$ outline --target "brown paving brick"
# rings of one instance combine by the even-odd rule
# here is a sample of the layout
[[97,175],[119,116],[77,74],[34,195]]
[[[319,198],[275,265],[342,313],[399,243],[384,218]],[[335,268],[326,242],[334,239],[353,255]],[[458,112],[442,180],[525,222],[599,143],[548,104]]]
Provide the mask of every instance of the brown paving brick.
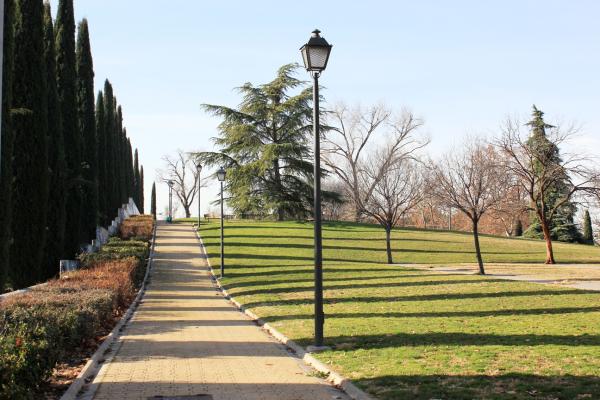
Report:
[[154,267],[149,286],[142,303],[121,337],[116,356],[103,367],[93,383],[97,388],[95,400],[144,399],[154,396],[187,396],[210,393],[215,400],[246,400],[283,399],[288,400],[349,399],[345,395],[321,380],[309,374],[310,370],[298,359],[290,355],[283,346],[270,337],[224,299],[214,288],[194,234],[189,226],[160,224],[158,228]]

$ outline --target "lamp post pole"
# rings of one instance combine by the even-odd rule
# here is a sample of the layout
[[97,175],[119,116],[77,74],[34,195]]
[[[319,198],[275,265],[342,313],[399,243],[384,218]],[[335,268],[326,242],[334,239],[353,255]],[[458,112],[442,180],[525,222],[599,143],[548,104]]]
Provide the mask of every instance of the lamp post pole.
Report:
[[201,182],[200,176],[202,168],[202,164],[198,164],[197,167],[197,171],[198,187],[197,192],[198,190],[198,229],[200,228],[201,218],[201,200],[200,196]]
[[220,268],[221,272],[220,275],[222,279],[224,276],[224,243],[224,215],[223,192],[223,181],[221,181],[220,184],[221,191],[220,194],[221,199],[220,204],[221,219],[220,222]]
[[319,30],[314,30],[308,42],[300,49],[306,70],[310,72],[313,78],[313,118],[314,148],[314,267],[314,288],[315,292],[314,315],[315,322],[314,329],[314,344],[313,351],[319,351],[324,349],[324,322],[325,318],[323,308],[323,277],[322,232],[321,186],[320,149],[320,121],[319,98],[319,76],[326,68],[332,46],[321,36]]
[[169,191],[169,209],[168,222],[171,223],[173,219],[172,210],[172,190],[174,182],[170,180],[168,181]]
[[323,329],[324,323],[323,300],[323,283],[322,260],[322,223],[321,200],[321,182],[320,159],[320,142],[319,119],[319,88],[318,84],[319,72],[313,72],[313,121],[314,143],[314,269],[315,291],[315,302],[314,306],[315,320],[315,346],[319,347],[323,346]]
[[223,190],[224,186],[223,184],[225,180],[226,176],[226,171],[222,166],[217,172],[217,177],[220,182],[220,209],[221,213],[220,224],[220,264],[221,270],[220,277],[223,278],[225,274],[224,251],[224,211]]
[[3,81],[3,60],[4,38],[4,1],[0,1],[0,173],[2,169],[1,167],[2,157],[2,125],[1,123],[2,119],[3,103],[3,89],[2,85]]

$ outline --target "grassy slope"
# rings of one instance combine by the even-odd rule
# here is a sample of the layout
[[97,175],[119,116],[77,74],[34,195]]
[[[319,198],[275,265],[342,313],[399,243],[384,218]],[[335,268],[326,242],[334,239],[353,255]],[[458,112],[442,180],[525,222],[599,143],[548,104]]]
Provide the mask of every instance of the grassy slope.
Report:
[[[480,398],[499,399],[571,399],[600,391],[600,293],[471,276],[438,275],[384,264],[383,233],[375,227],[336,223],[324,229],[326,340],[333,349],[318,356],[380,399]],[[290,337],[304,345],[310,344],[312,333],[312,226],[299,223],[257,223],[229,222],[226,226],[226,256],[227,276],[223,282],[233,296]],[[473,262],[470,236],[443,232],[397,231],[394,236],[396,262],[430,263]],[[518,262],[543,260],[543,243],[487,237],[482,240],[486,261]],[[566,262],[600,262],[600,249],[582,246],[557,245],[557,258]],[[202,232],[213,266],[218,267],[218,226],[214,224],[203,227]]]

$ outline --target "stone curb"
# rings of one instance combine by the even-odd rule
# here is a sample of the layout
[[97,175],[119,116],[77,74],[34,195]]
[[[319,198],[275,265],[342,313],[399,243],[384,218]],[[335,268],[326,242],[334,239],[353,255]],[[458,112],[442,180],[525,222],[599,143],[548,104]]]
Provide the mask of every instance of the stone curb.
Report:
[[[152,241],[145,275],[136,297],[131,304],[127,311],[104,341],[88,361],[77,377],[62,396],[59,400],[74,400],[80,398],[80,392],[85,389],[85,385],[91,382],[99,371],[102,365],[110,362],[116,353],[115,349],[111,349],[112,345],[117,342],[125,326],[133,316],[146,290],[147,281],[152,268],[156,238],[156,223],[153,230]],[[95,393],[98,385],[92,385],[85,393],[85,398],[92,398]],[[106,355],[112,351],[112,355],[108,356]]]
[[271,326],[251,311],[247,309],[232,297],[221,284],[214,272],[202,239],[199,235],[197,230],[192,228],[199,243],[203,254],[207,262],[208,268],[214,281],[224,296],[242,312],[249,317],[278,341],[285,345],[307,364],[311,366],[317,371],[326,375],[326,380],[346,393],[354,400],[376,400],[374,398],[363,391],[356,386],[348,379],[336,372],[326,365],[317,359],[308,351]]

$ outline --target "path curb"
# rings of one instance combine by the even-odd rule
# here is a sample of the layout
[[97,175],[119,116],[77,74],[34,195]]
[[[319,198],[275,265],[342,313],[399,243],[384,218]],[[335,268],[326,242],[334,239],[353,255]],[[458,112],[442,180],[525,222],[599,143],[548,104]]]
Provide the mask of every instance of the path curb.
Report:
[[327,375],[326,380],[342,390],[354,400],[374,400],[376,399],[360,389],[349,380],[332,369],[317,359],[304,348],[293,341],[263,320],[251,311],[247,309],[232,297],[221,284],[213,270],[210,260],[202,239],[199,235],[197,230],[192,228],[199,243],[202,252],[207,262],[208,269],[219,289],[229,301],[235,305],[239,310],[249,317],[277,340],[292,350],[299,358],[319,372]]
[[[146,290],[148,278],[152,268],[156,238],[156,222],[155,224],[152,236],[152,241],[145,275],[137,295],[130,305],[126,313],[122,316],[120,320],[104,341],[88,361],[77,377],[62,396],[59,400],[76,400],[79,396],[85,385],[92,381],[103,365],[111,361],[117,351],[113,351],[111,356],[107,357],[107,354],[112,351],[111,348],[118,340],[125,326],[133,316]],[[86,393],[86,398],[92,398],[97,388],[97,384]]]

